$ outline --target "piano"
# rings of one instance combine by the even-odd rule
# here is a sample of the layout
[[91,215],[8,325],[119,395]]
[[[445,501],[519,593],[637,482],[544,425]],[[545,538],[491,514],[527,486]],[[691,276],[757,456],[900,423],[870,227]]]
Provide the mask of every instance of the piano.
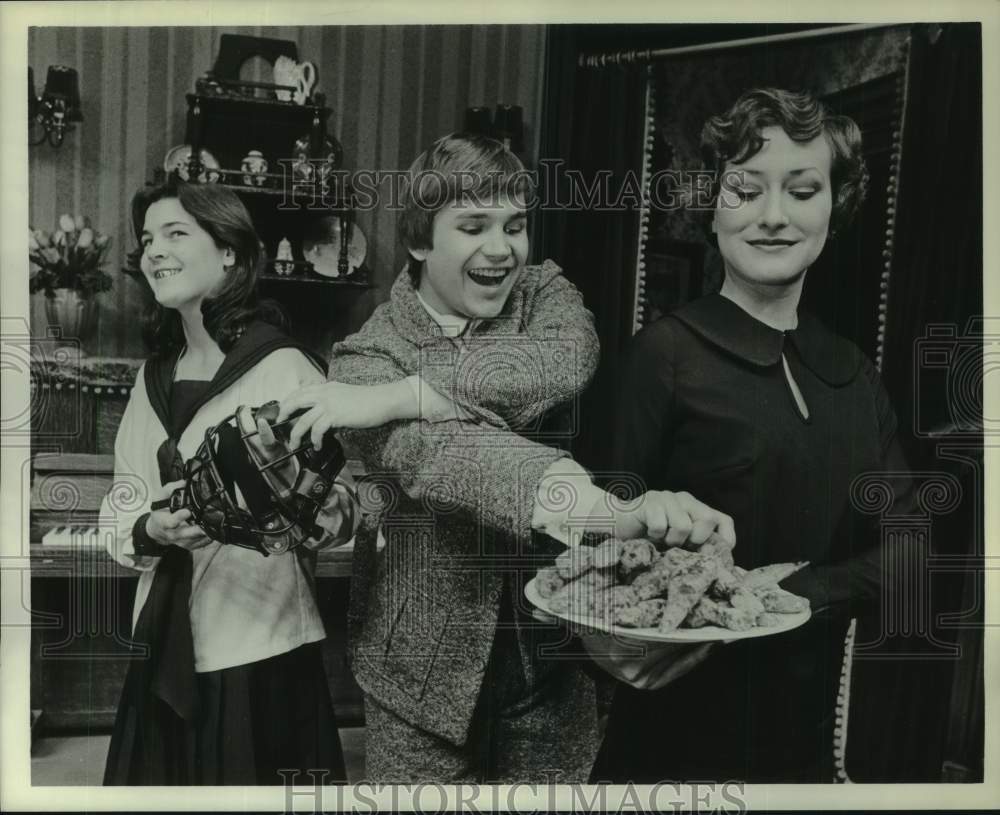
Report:
[[[97,523],[100,504],[113,480],[114,456],[105,454],[63,453],[38,453],[33,459],[31,497],[30,546],[32,573],[37,576],[65,575],[68,569],[79,575],[96,576],[137,577],[138,573],[113,561],[107,553]],[[353,546],[349,543],[341,547],[320,551],[317,564],[317,577],[324,578],[350,577]],[[365,471],[358,460],[348,460],[347,468],[357,480]]]
[[[131,613],[138,572],[118,564],[107,554],[103,536],[111,533],[97,526],[100,504],[113,479],[114,455],[107,454],[38,452],[32,460],[30,505],[30,538],[32,630],[31,709],[42,713],[38,726],[46,732],[64,732],[77,729],[110,730],[129,661],[137,656],[129,640]],[[324,645],[324,659],[337,715],[343,726],[363,723],[362,695],[346,663],[346,612],[353,547],[349,545],[319,552],[317,567],[317,596],[328,635]],[[359,461],[349,459],[348,468],[356,478],[364,473]]]

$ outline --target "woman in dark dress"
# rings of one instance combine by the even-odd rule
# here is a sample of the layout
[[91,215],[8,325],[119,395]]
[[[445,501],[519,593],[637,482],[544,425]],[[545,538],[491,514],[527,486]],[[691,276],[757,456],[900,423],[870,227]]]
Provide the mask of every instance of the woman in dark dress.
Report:
[[623,374],[615,436],[616,468],[641,475],[649,489],[687,489],[734,518],[737,537],[736,562],[747,569],[770,563],[807,560],[810,565],[783,582],[783,587],[810,600],[814,616],[796,631],[717,646],[699,666],[665,688],[649,692],[618,684],[594,780],[622,782],[690,781],[813,782],[834,780],[835,715],[845,636],[853,611],[879,597],[884,553],[873,518],[852,509],[852,482],[863,472],[902,472],[906,467],[895,439],[896,419],[873,364],[853,345],[798,308],[804,278],[832,232],[846,224],[861,205],[867,181],[858,126],[847,117],[831,116],[810,96],[765,88],[745,93],[724,116],[710,118],[701,135],[707,166],[719,173],[711,225],[726,267],[722,291],[689,304],[644,329],[633,340]]
[[[193,456],[207,431],[242,406],[258,406],[308,384],[324,382],[324,362],[272,326],[255,290],[262,249],[247,210],[234,193],[221,187],[170,182],[135,194],[131,219],[140,248],[132,258],[134,270],[154,296],[144,325],[151,354],[139,372],[115,439],[115,480],[100,513],[115,524],[107,546],[115,560],[140,572],[133,615],[133,641],[138,648],[126,679],[104,772],[106,785],[281,785],[284,771],[315,771],[317,781],[345,782],[344,763],[319,645],[325,634],[313,590],[313,561],[296,550],[266,557],[254,550],[213,540],[192,522],[190,510],[152,509],[151,504],[180,486],[182,463]],[[318,521],[330,533],[326,543],[345,542],[354,532],[350,492],[338,484]]]

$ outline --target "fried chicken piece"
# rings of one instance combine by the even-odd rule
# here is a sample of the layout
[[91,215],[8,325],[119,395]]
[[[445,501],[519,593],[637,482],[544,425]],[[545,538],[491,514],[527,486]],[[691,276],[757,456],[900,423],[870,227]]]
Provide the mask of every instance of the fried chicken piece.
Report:
[[604,607],[604,592],[613,582],[613,573],[609,570],[592,570],[584,573],[579,579],[568,582],[554,593],[549,599],[549,605],[550,609],[559,613],[570,613],[582,615],[589,615]]
[[619,561],[624,548],[624,543],[616,538],[609,538],[594,548],[592,558],[593,568],[598,569],[607,569],[616,565]]
[[614,622],[618,625],[631,628],[651,628],[656,627],[662,617],[667,602],[662,599],[644,600],[633,606],[625,606],[616,610],[614,616]]
[[777,584],[808,564],[808,562],[800,562],[798,563],[788,563],[772,564],[754,569],[747,573],[742,584],[746,588],[752,590]]
[[590,584],[602,588],[608,587],[614,584],[614,575],[613,571],[602,569],[591,569],[580,576],[575,582]]
[[751,591],[742,586],[733,592],[729,599],[730,605],[735,608],[744,609],[755,616],[762,614],[767,610],[761,600]]
[[678,566],[672,573],[667,584],[667,602],[659,627],[660,632],[668,633],[674,630],[681,624],[705,593],[718,574],[719,562],[715,557],[699,557],[695,561]]
[[755,591],[754,593],[766,611],[781,614],[791,614],[809,610],[810,604],[808,599],[794,594],[776,586],[769,586]]
[[637,605],[642,599],[635,590],[633,586],[615,585],[610,587],[606,590],[605,597],[607,605],[614,610]]
[[680,565],[693,563],[703,556],[700,552],[690,551],[680,547],[670,547],[663,553],[662,558],[666,559],[671,566],[675,567]]
[[735,545],[726,540],[716,533],[712,533],[700,547],[696,550],[698,554],[705,556],[713,556],[717,557],[720,563],[724,568],[731,569],[734,565],[732,552]]
[[567,582],[560,576],[556,567],[552,566],[541,569],[537,573],[535,581],[535,585],[540,596],[544,598],[550,598],[556,591],[564,586]]
[[637,575],[631,584],[641,600],[645,600],[665,596],[671,576],[682,563],[691,563],[698,559],[698,554],[689,552],[676,548],[671,548],[655,561],[649,569]]
[[585,546],[572,546],[565,550],[556,557],[554,564],[563,580],[573,580],[591,569],[593,564],[593,547]]
[[706,596],[702,598],[695,605],[687,617],[684,622],[685,627],[694,629],[704,627],[710,625],[714,625],[714,616],[710,620],[708,609],[709,607],[707,601],[712,600]]
[[[697,603],[688,616],[687,622],[690,627],[694,628],[713,625],[735,631],[744,631],[754,627],[758,617],[746,608],[736,608],[704,596]],[[663,625],[661,620],[661,631]]]
[[783,620],[780,614],[765,612],[758,615],[756,623],[758,627],[774,627],[780,625]]
[[640,570],[650,567],[657,558],[659,554],[655,546],[648,540],[640,538],[623,542],[622,550],[619,559],[619,570],[623,578],[630,578]]
[[710,587],[709,592],[713,599],[728,600],[736,590],[740,587],[741,579],[732,571],[724,566],[720,566],[717,578]]
[[666,591],[667,583],[669,579],[669,573],[656,572],[649,570],[637,576],[631,585],[635,591],[640,600],[646,600],[655,598],[664,595]]

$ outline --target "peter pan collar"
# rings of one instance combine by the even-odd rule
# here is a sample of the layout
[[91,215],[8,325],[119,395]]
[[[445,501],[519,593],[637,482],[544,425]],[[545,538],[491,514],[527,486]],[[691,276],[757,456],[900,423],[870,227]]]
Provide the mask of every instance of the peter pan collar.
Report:
[[798,327],[791,331],[782,332],[759,321],[729,299],[719,294],[713,294],[685,305],[671,314],[705,340],[733,356],[760,367],[778,365],[787,337],[804,365],[818,377],[831,386],[841,386],[853,381],[861,366],[862,354],[854,344],[835,334],[809,313],[800,310]]

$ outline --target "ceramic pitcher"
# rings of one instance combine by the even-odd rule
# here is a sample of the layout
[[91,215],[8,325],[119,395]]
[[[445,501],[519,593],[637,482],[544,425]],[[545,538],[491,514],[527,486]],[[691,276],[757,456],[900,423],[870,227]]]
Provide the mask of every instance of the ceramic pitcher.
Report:
[[297,104],[305,104],[308,100],[317,78],[316,69],[313,63],[309,62],[305,62],[295,65],[293,83],[297,87],[292,97]]

